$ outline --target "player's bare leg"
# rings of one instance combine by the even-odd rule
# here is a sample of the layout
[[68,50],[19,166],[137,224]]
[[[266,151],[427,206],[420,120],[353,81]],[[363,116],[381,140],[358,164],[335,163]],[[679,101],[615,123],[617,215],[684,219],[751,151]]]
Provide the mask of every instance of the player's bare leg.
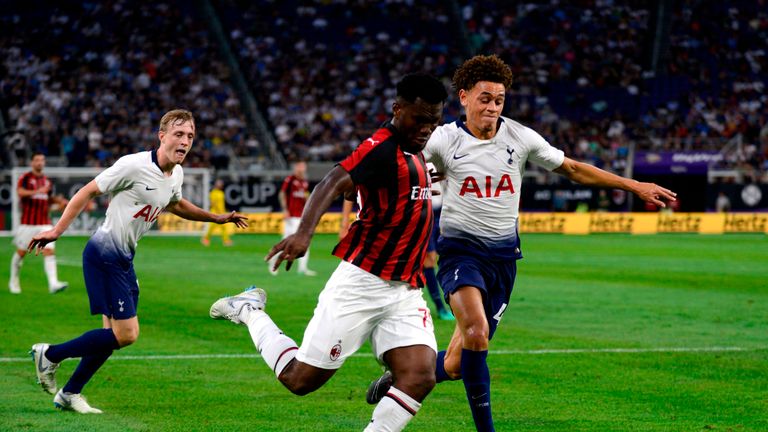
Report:
[[290,391],[295,394],[301,396],[308,394],[322,387],[335,373],[337,369],[323,369],[298,361],[294,357],[278,376],[278,380]]

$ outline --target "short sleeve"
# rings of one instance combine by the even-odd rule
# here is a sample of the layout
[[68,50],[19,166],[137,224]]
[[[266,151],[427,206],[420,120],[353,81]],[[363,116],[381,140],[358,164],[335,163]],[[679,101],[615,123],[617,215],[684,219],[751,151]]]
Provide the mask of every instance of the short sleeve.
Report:
[[178,177],[177,186],[173,189],[173,193],[170,199],[170,202],[178,202],[182,200],[183,196],[182,197],[183,182],[184,176],[182,167],[178,164],[175,168],[178,172]]
[[432,163],[437,171],[442,173],[446,172],[444,160],[442,153],[443,149],[447,146],[447,135],[445,132],[445,126],[440,126],[434,130],[423,151],[422,152],[426,162]]
[[349,173],[352,179],[355,184],[374,184],[379,182],[385,178],[391,177],[395,169],[391,166],[396,160],[396,151],[397,147],[396,143],[390,140],[379,142],[369,139],[360,144],[348,157],[338,164]]
[[564,161],[564,152],[554,147],[545,140],[541,135],[529,128],[525,128],[525,142],[529,149],[528,158],[529,161],[550,171],[554,170],[562,165]]
[[285,194],[288,195],[289,193],[289,189],[291,186],[292,180],[292,176],[289,176],[284,179],[280,190]]
[[134,167],[130,162],[127,155],[116,161],[112,166],[106,169],[96,176],[95,181],[98,188],[101,193],[112,193],[127,189],[131,187],[133,183],[133,175]]

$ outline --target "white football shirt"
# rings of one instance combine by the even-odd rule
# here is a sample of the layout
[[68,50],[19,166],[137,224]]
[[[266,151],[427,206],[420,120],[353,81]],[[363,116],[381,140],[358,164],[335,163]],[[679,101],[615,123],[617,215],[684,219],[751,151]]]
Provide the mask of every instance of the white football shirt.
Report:
[[517,231],[521,184],[526,162],[529,161],[550,171],[560,167],[564,160],[564,153],[551,145],[537,132],[508,118],[501,117],[496,135],[488,140],[478,139],[469,132],[462,120],[440,126],[434,131],[423,152],[425,159],[446,175],[443,185],[443,198],[440,228],[442,237],[464,239],[487,248],[483,253],[506,249],[517,244]]
[[95,179],[97,186],[102,193],[110,194],[111,198],[104,222],[92,238],[104,247],[115,246],[118,252],[128,257],[133,256],[139,239],[149,230],[159,215],[170,203],[180,201],[182,197],[183,169],[179,164],[175,166],[171,176],[166,177],[156,162],[156,152],[146,151],[121,157],[116,163],[99,174]]

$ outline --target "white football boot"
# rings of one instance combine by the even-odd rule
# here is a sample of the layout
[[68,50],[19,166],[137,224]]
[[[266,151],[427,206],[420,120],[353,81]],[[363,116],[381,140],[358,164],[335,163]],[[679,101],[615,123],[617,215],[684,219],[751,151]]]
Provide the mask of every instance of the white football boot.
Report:
[[47,393],[52,394],[56,394],[57,388],[55,373],[59,366],[59,363],[54,363],[48,360],[45,356],[50,344],[42,343],[37,344],[33,345],[29,353],[34,360],[37,378],[38,382]]
[[62,410],[68,410],[77,412],[83,414],[103,414],[102,410],[90,406],[84,397],[79,393],[66,393],[61,390],[56,393],[53,403],[55,407]]
[[15,294],[19,294],[21,293],[21,289],[19,279],[20,278],[16,277],[11,279],[9,282],[9,289],[10,293]]
[[49,291],[51,294],[55,294],[63,291],[67,289],[68,288],[68,284],[69,283],[60,281],[55,284],[50,286],[49,287]]
[[234,296],[226,297],[219,299],[211,306],[209,314],[212,319],[226,319],[238,324],[244,324],[240,319],[240,314],[244,307],[248,307],[254,310],[262,310],[266,307],[267,294],[263,289],[252,286],[243,292]]

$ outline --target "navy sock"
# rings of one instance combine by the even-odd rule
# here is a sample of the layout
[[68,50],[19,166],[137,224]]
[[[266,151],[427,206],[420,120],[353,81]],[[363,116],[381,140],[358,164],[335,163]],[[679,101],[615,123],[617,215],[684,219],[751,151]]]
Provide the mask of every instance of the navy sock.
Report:
[[437,355],[436,366],[436,382],[439,383],[445,381],[453,380],[447,373],[444,366],[444,362],[446,351],[439,351]]
[[52,362],[59,363],[65,359],[76,357],[84,357],[89,355],[100,354],[118,349],[119,345],[112,329],[95,329],[85,333],[77,338],[57,345],[51,345],[45,353],[46,358]]
[[445,307],[443,303],[439,285],[436,277],[434,268],[424,268],[423,271],[426,281],[427,288],[432,299],[435,305],[438,312],[439,313],[445,310]]
[[83,356],[83,357],[73,374],[63,389],[64,392],[69,393],[81,393],[84,386],[92,377],[111,355],[113,351],[106,351],[101,353]]
[[494,432],[494,427],[491,412],[490,383],[490,378],[489,371],[486,360],[488,351],[474,351],[462,349],[461,371],[468,400],[477,431],[482,432]]

